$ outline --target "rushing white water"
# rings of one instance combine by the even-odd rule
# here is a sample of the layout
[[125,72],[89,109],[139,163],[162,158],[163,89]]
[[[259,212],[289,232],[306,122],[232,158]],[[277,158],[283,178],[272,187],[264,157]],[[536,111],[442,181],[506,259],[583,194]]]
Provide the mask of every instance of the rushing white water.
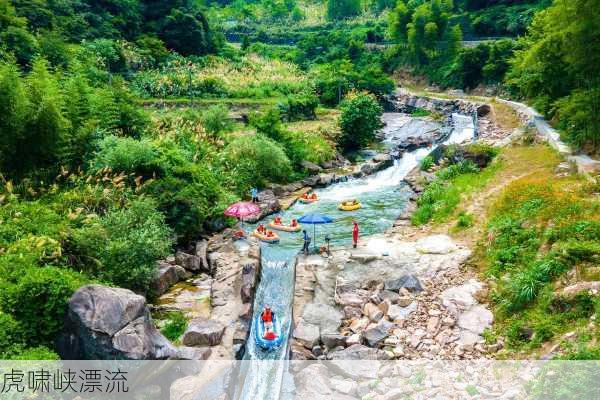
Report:
[[[368,177],[350,180],[317,190],[319,201],[312,204],[297,204],[280,214],[284,221],[299,217],[310,212],[319,212],[335,218],[334,223],[317,227],[319,233],[312,241],[323,245],[322,236],[329,235],[332,245],[349,244],[352,220],[359,221],[362,236],[382,232],[391,226],[406,204],[408,192],[402,182],[405,176],[425,157],[436,147],[432,146],[404,153],[392,166]],[[282,323],[283,334],[288,338],[291,332],[295,257],[302,244],[301,234],[280,232],[280,243],[271,245],[262,244],[262,267],[261,280],[255,296],[253,323],[266,305],[270,306]],[[254,338],[254,323],[246,346],[245,359],[254,361],[244,364],[244,371],[240,371],[241,381],[237,388],[235,398],[240,399],[279,399],[286,368],[286,363],[266,362],[263,360],[282,360],[287,358],[288,352],[287,340],[280,348],[272,351],[265,351],[256,345]],[[473,126],[471,117],[453,114],[454,128],[451,135],[443,142],[449,144],[469,141],[473,136]],[[356,198],[364,205],[359,211],[350,213],[337,210],[339,202],[351,198]],[[408,120],[405,115],[395,114],[400,122],[389,123],[392,114],[386,115],[388,123],[384,131],[385,135],[402,126]]]

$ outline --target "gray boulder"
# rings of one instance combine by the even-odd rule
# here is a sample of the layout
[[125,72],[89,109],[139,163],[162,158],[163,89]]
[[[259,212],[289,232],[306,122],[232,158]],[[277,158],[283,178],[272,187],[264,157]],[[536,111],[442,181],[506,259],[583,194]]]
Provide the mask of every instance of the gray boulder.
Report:
[[355,344],[343,350],[341,350],[330,353],[328,358],[332,360],[386,360],[390,358],[387,353],[381,350],[372,348],[359,344]]
[[312,349],[314,346],[318,345],[320,337],[320,331],[318,325],[309,324],[301,320],[297,327],[294,329],[293,336],[296,340],[308,349]]
[[63,333],[57,342],[57,348],[62,359],[131,359],[135,360],[148,359],[164,359],[177,357],[177,350],[155,327],[152,322],[145,298],[126,289],[112,288],[100,285],[86,285],[77,290],[70,299]]
[[187,328],[182,337],[182,343],[187,346],[214,346],[220,344],[226,327],[217,321],[198,318],[190,321]]
[[206,360],[210,357],[211,353],[211,349],[208,347],[193,347],[181,346],[177,348],[177,354],[176,359],[181,360]]
[[402,288],[404,288],[412,292],[419,292],[423,290],[423,288],[419,280],[416,276],[412,275],[405,275],[398,279],[390,280],[385,282],[385,290],[398,291]]
[[189,271],[196,272],[200,271],[202,266],[200,258],[195,255],[188,254],[182,251],[177,251],[175,257],[176,259],[176,263],[182,266]]
[[321,341],[325,347],[326,346],[329,349],[333,349],[340,346],[345,347],[346,345],[346,336],[336,333],[328,333],[326,334],[322,334],[321,337]]
[[376,347],[388,337],[387,331],[380,325],[376,325],[367,329],[363,332],[363,336],[366,341],[370,347]]
[[308,161],[304,160],[300,164],[302,168],[303,168],[312,175],[320,173],[323,169],[318,165]]
[[159,296],[167,292],[169,288],[180,280],[180,277],[177,270],[176,266],[163,262],[159,262],[157,272],[155,277],[151,284],[151,288],[154,292],[155,295]]

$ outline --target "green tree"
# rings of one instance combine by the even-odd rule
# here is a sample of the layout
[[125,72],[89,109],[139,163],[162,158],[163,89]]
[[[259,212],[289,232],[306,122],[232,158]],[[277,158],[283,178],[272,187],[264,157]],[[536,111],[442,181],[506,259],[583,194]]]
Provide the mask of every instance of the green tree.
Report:
[[327,15],[328,19],[333,20],[339,20],[359,15],[361,12],[361,5],[360,0],[327,0]]
[[389,13],[388,30],[390,37],[398,42],[406,40],[407,36],[407,25],[411,19],[411,15],[408,8],[403,0],[398,0],[394,9]]
[[192,11],[181,9],[173,9],[164,21],[159,34],[164,41],[167,47],[183,55],[202,55],[214,52],[216,48],[216,44],[214,40],[213,34],[205,17],[200,11]]
[[382,127],[381,117],[383,110],[374,96],[364,92],[351,92],[343,101],[340,105],[341,114],[340,121],[340,125],[342,133],[340,140],[340,145],[346,150],[350,150],[357,149],[366,145],[374,140],[376,131]]

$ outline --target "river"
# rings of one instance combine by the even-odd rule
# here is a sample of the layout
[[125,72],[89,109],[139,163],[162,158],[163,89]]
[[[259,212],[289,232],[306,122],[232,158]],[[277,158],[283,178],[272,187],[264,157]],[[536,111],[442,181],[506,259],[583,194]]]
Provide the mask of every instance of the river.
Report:
[[[351,245],[352,221],[358,221],[361,237],[383,232],[391,227],[406,205],[410,191],[403,182],[404,177],[425,157],[432,151],[433,147],[419,149],[405,153],[388,168],[368,177],[353,179],[315,190],[320,200],[312,204],[297,203],[280,214],[285,223],[308,213],[317,212],[334,218],[334,223],[316,226],[316,236],[311,226],[303,226],[312,238],[312,245],[323,246],[325,235],[329,236],[331,246]],[[280,242],[276,244],[262,244],[262,269],[261,280],[255,295],[253,322],[265,306],[270,306],[281,322],[282,330],[288,339],[291,332],[295,258],[302,246],[302,234],[279,232]],[[288,341],[276,350],[267,352],[255,344],[253,323],[246,346],[245,358],[240,375],[242,379],[235,396],[239,399],[279,399],[287,365]],[[414,132],[400,132],[409,128],[410,119],[405,114],[387,113],[382,116],[387,125],[383,128],[384,145],[392,146],[391,137]],[[466,142],[473,137],[473,125],[471,117],[453,114],[453,130],[444,142],[448,144]],[[357,198],[362,204],[362,209],[352,212],[339,211],[337,207],[342,200]],[[264,360],[285,360],[281,362],[264,362]]]

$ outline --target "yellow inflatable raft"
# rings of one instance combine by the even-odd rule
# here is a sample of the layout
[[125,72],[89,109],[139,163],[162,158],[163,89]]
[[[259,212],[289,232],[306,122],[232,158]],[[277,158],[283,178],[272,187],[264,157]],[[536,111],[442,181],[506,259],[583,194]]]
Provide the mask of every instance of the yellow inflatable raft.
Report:
[[274,232],[272,236],[269,236],[265,234],[260,233],[256,230],[252,232],[252,235],[262,241],[268,243],[275,243],[279,241],[279,236],[275,233]]
[[360,202],[353,203],[351,202],[342,202],[338,207],[340,210],[345,211],[354,211],[360,209],[362,206]]
[[268,225],[271,229],[278,230],[288,232],[297,232],[301,230],[302,229],[300,225],[299,224],[294,227],[290,225],[279,224],[275,224],[272,220]]

